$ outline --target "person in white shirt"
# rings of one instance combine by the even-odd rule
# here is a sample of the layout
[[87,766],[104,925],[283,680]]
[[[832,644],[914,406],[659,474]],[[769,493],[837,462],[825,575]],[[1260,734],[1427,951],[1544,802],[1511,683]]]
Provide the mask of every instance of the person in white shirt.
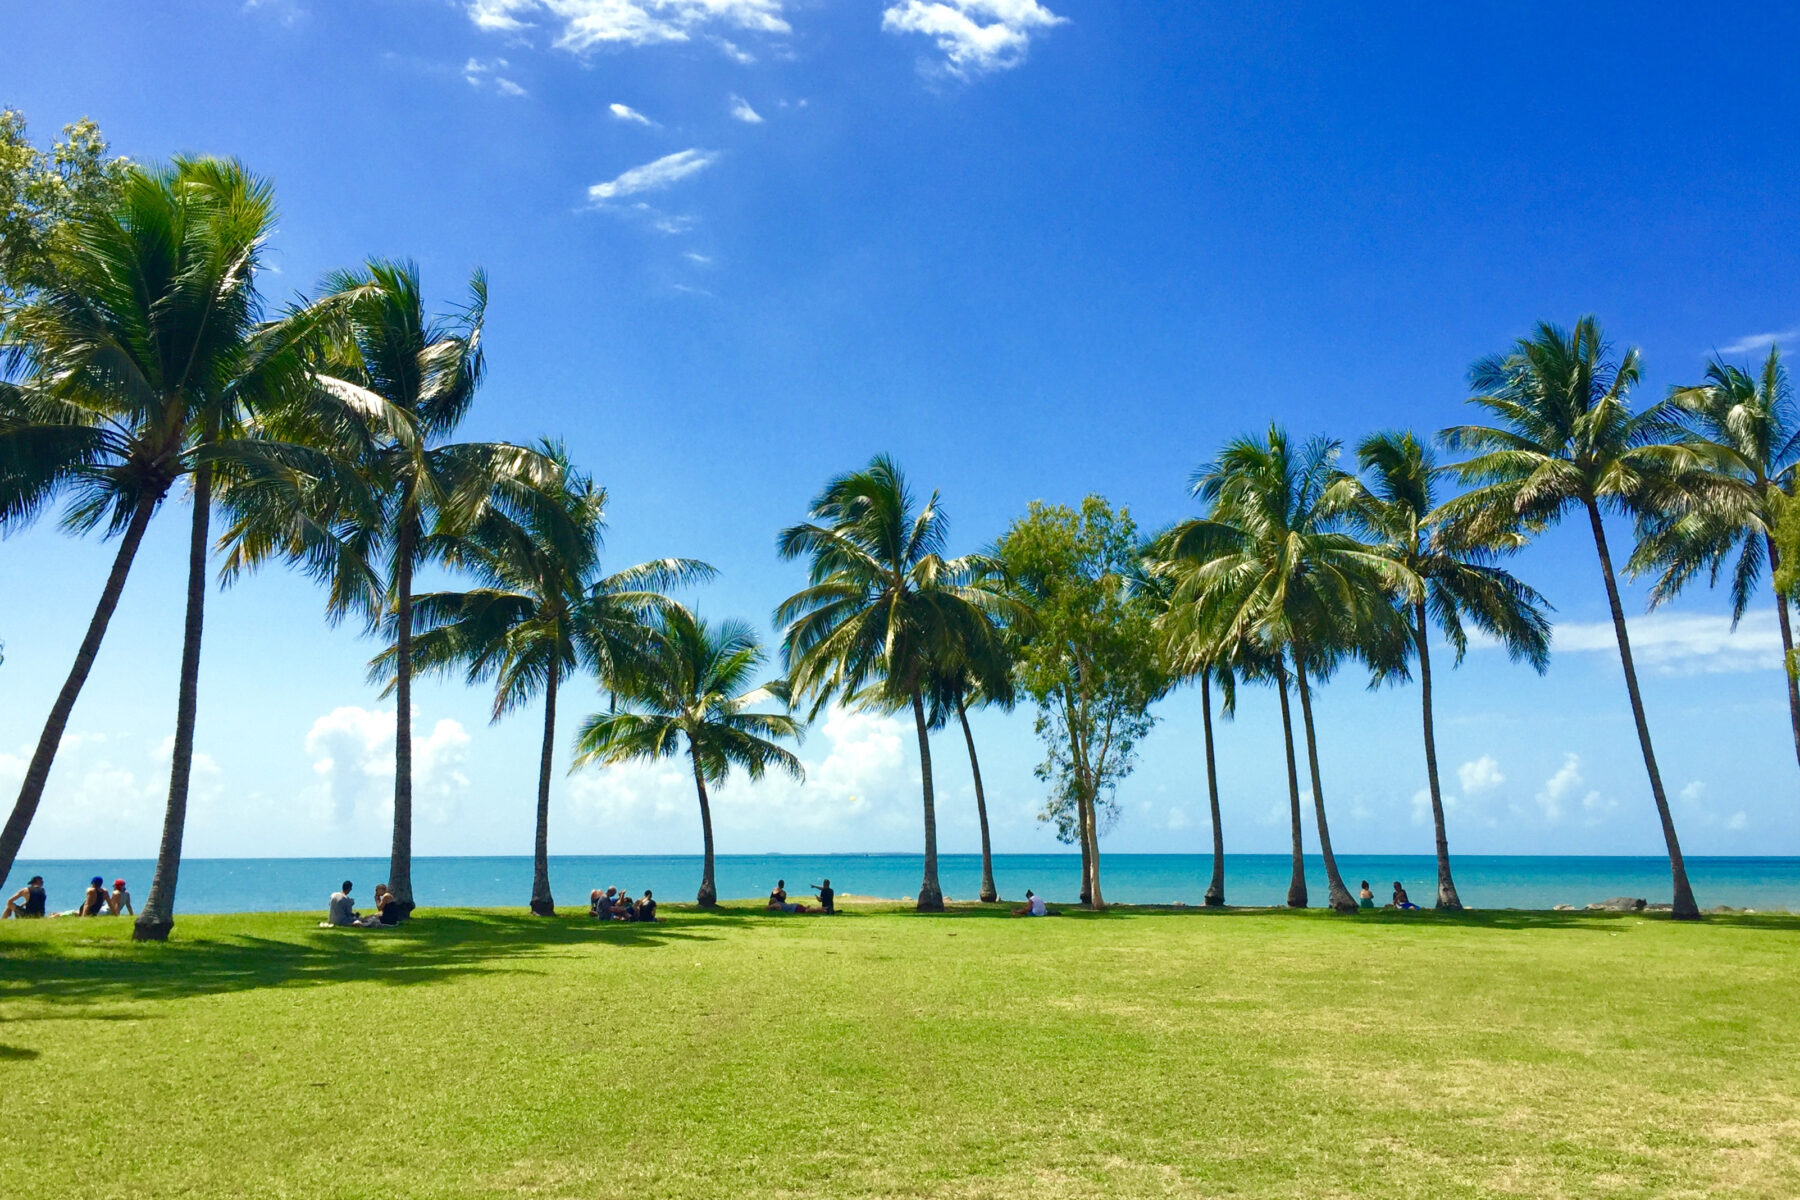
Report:
[[330,897],[328,908],[328,925],[345,927],[354,926],[357,922],[357,916],[351,896],[352,882],[346,879],[341,889]]
[[1048,915],[1044,899],[1028,889],[1025,896],[1026,902],[1023,907],[1013,910],[1012,916],[1031,916],[1040,917]]

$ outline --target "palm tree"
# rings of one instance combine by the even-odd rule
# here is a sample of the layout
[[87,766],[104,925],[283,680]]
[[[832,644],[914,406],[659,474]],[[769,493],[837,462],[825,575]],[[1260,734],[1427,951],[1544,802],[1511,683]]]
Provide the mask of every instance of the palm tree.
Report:
[[1497,424],[1456,426],[1441,434],[1449,448],[1473,451],[1475,456],[1456,467],[1462,479],[1479,486],[1447,504],[1446,513],[1478,541],[1510,532],[1536,533],[1578,510],[1587,517],[1597,552],[1634,719],[1671,866],[1675,918],[1699,919],[1651,739],[1604,527],[1603,513],[1653,514],[1670,502],[1675,477],[1694,466],[1697,455],[1671,442],[1682,434],[1673,407],[1665,402],[1633,413],[1629,394],[1640,378],[1640,355],[1634,347],[1615,362],[1595,318],[1584,315],[1571,331],[1544,322],[1507,352],[1481,359],[1470,368],[1471,403],[1489,411]]
[[[1388,600],[1395,591],[1411,594],[1419,586],[1411,574],[1347,532],[1359,485],[1337,467],[1339,443],[1316,437],[1295,449],[1281,429],[1272,426],[1265,440],[1243,437],[1228,444],[1216,461],[1194,472],[1192,491],[1212,506],[1209,516],[1177,524],[1165,541],[1178,578],[1171,604],[1188,610],[1192,629],[1209,631],[1216,646],[1246,646],[1271,659],[1288,729],[1287,684],[1290,670],[1299,694],[1316,820],[1332,908],[1354,912],[1357,903],[1341,880],[1331,846],[1317,750],[1311,692],[1313,681],[1326,679],[1346,657],[1357,656],[1373,666],[1392,663],[1405,625]],[[1290,787],[1296,868],[1288,903],[1304,905],[1305,889],[1299,850],[1298,797],[1290,750]]]
[[866,468],[833,478],[812,502],[810,522],[784,529],[777,544],[782,558],[810,557],[809,586],[783,602],[774,618],[785,630],[781,652],[795,698],[811,698],[814,716],[832,697],[867,699],[872,693],[893,706],[908,702],[913,710],[921,765],[924,826],[924,871],[916,906],[921,911],[942,911],[943,899],[938,877],[934,791],[924,687],[929,666],[976,642],[1005,601],[988,582],[989,564],[977,557],[943,558],[946,521],[935,492],[920,510],[897,464],[885,455],[874,458]]
[[1468,647],[1465,619],[1501,643],[1515,661],[1526,660],[1541,674],[1548,668],[1550,639],[1547,603],[1539,594],[1491,562],[1496,547],[1459,545],[1445,526],[1436,499],[1436,485],[1443,472],[1431,452],[1409,431],[1368,436],[1358,447],[1359,463],[1371,477],[1361,504],[1361,518],[1385,553],[1424,584],[1423,593],[1399,598],[1406,611],[1413,650],[1419,664],[1425,759],[1434,826],[1438,874],[1437,909],[1462,910],[1451,872],[1435,742],[1429,633],[1435,623],[1453,649],[1459,665]]
[[181,477],[190,477],[194,502],[183,647],[169,798],[153,884],[134,927],[134,937],[161,940],[172,926],[195,724],[210,516],[215,485],[219,480],[318,460],[303,448],[272,443],[256,426],[257,417],[291,400],[306,377],[304,345],[318,330],[317,312],[296,312],[265,324],[255,282],[261,247],[275,219],[271,190],[236,162],[192,157],[161,168],[129,167],[106,201],[75,213],[51,249],[52,270],[4,320],[7,366],[24,380],[0,394],[0,524],[22,523],[63,495],[69,498],[64,527],[83,533],[101,526],[121,539],[98,605],[38,742],[0,841],[0,874],[9,870],[39,802],[70,715],[95,660],[151,516]]
[[[1772,575],[1782,564],[1774,528],[1794,493],[1800,456],[1800,417],[1779,348],[1772,345],[1758,376],[1716,358],[1708,366],[1703,384],[1674,389],[1669,397],[1705,464],[1665,506],[1640,514],[1640,541],[1626,568],[1631,573],[1662,569],[1650,597],[1652,608],[1673,597],[1703,568],[1716,584],[1729,559],[1733,623],[1742,618],[1761,578],[1765,560]],[[1777,588],[1776,611],[1786,662],[1791,660],[1794,646],[1788,597]],[[1784,672],[1796,753],[1800,758],[1800,683],[1791,672]]]
[[[414,597],[414,671],[440,672],[461,666],[470,685],[496,678],[493,721],[543,695],[544,726],[538,778],[532,912],[547,916],[555,914],[548,873],[548,821],[559,685],[583,665],[610,689],[637,667],[649,647],[650,623],[669,603],[662,589],[712,578],[713,568],[691,559],[668,559],[645,563],[601,577],[600,554],[606,492],[571,466],[562,445],[546,442],[538,449],[556,469],[556,482],[521,499],[504,497],[463,536],[445,539],[444,560],[474,575],[478,586],[468,591],[423,593]],[[372,664],[380,678],[391,679],[396,652],[390,647]]]
[[420,563],[444,557],[496,504],[513,503],[525,508],[549,502],[531,493],[555,490],[558,467],[538,451],[508,443],[446,443],[470,407],[484,369],[480,335],[488,293],[480,270],[470,279],[468,303],[443,319],[426,315],[416,265],[372,258],[362,269],[328,276],[324,302],[335,306],[340,334],[316,377],[318,390],[343,402],[338,412],[356,415],[329,427],[359,470],[293,493],[293,503],[280,503],[278,490],[245,507],[226,537],[234,546],[226,571],[233,574],[276,554],[299,560],[328,584],[327,613],[334,621],[353,611],[382,626],[388,636],[396,710],[395,797],[389,888],[411,913],[413,576]]
[[727,621],[716,628],[672,602],[663,607],[660,628],[640,669],[619,680],[624,709],[591,715],[579,729],[575,766],[668,758],[685,749],[692,766],[702,821],[704,865],[697,901],[704,908],[716,904],[715,857],[708,785],[722,785],[734,765],[743,768],[752,780],[760,779],[771,766],[801,779],[805,773],[798,759],[774,740],[802,737],[802,725],[788,714],[749,711],[764,700],[787,701],[786,688],[780,683],[751,688],[752,677],[767,658],[752,628],[742,621]]
[[993,627],[979,632],[979,645],[959,648],[958,655],[946,661],[935,661],[927,666],[922,683],[927,705],[928,723],[933,730],[942,729],[954,714],[961,727],[970,760],[981,844],[982,877],[978,899],[989,904],[998,898],[993,872],[991,840],[981,771],[968,714],[970,709],[993,705],[1010,712],[1016,700],[1009,653],[1004,631]]

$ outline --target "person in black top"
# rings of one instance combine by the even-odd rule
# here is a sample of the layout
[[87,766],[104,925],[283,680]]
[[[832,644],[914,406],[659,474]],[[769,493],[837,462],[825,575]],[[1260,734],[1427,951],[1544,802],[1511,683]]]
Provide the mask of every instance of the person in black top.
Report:
[[382,926],[396,926],[405,915],[406,910],[393,891],[384,886],[379,902],[379,921]]
[[825,914],[835,914],[835,893],[828,878],[819,885],[811,885],[812,889],[818,894],[821,912]]
[[635,913],[635,920],[641,922],[656,922],[656,902],[651,891],[647,889],[636,906]]
[[47,895],[41,876],[33,876],[28,881],[25,887],[21,888],[7,901],[3,916],[7,918],[40,918],[45,916],[47,900]]

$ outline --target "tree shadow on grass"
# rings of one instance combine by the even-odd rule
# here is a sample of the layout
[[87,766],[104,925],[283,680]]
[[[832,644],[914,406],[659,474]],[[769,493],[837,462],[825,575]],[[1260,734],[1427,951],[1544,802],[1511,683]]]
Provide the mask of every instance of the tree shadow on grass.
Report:
[[[601,953],[712,939],[709,929],[732,919],[728,914],[694,914],[672,922],[608,924],[510,914],[422,914],[396,928],[363,929],[317,928],[315,917],[297,918],[288,936],[211,933],[221,920],[211,918],[198,936],[174,938],[164,945],[129,942],[129,927],[120,927],[118,937],[72,943],[49,939],[0,941],[0,1004],[31,1004],[29,1016],[13,1012],[11,1019],[121,1019],[92,1006],[118,1002],[173,999],[267,988],[370,982],[390,986],[425,984],[463,975],[531,971],[531,960],[560,951],[585,947]],[[267,929],[271,918],[259,917],[255,922]]]
[[[1354,914],[1338,914],[1324,908],[1292,909],[1284,907],[1224,907],[1112,904],[1100,912],[1075,905],[1051,906],[1053,917],[1087,921],[1130,921],[1147,917],[1181,917],[1206,920],[1260,921],[1304,921],[1362,927],[1412,927],[1506,931],[1536,930],[1615,931],[1622,924],[1649,922],[1683,927],[1749,929],[1800,934],[1800,914],[1750,913],[1707,914],[1700,923],[1675,922],[1666,911],[1635,912],[1569,911],[1513,909],[1468,909],[1458,913],[1424,909],[1408,912],[1386,909],[1360,910]],[[951,903],[943,914],[915,914],[922,918],[966,920],[1014,919],[1010,904]],[[913,916],[910,908],[893,910]]]

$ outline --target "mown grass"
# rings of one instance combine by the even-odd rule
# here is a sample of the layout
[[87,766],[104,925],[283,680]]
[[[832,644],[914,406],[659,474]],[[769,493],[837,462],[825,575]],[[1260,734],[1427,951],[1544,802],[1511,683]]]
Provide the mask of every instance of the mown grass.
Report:
[[314,915],[183,917],[167,946],[131,944],[127,922],[64,920],[0,925],[0,1193],[25,1197],[545,1197],[1606,1196],[1800,1196],[1800,918],[1743,915],[1690,926],[1642,916],[1500,913],[1465,915],[1119,911],[1026,922],[975,908],[932,919],[874,906],[824,920],[729,907],[713,914],[674,910],[655,928],[476,911],[432,911],[394,932],[319,931]]

